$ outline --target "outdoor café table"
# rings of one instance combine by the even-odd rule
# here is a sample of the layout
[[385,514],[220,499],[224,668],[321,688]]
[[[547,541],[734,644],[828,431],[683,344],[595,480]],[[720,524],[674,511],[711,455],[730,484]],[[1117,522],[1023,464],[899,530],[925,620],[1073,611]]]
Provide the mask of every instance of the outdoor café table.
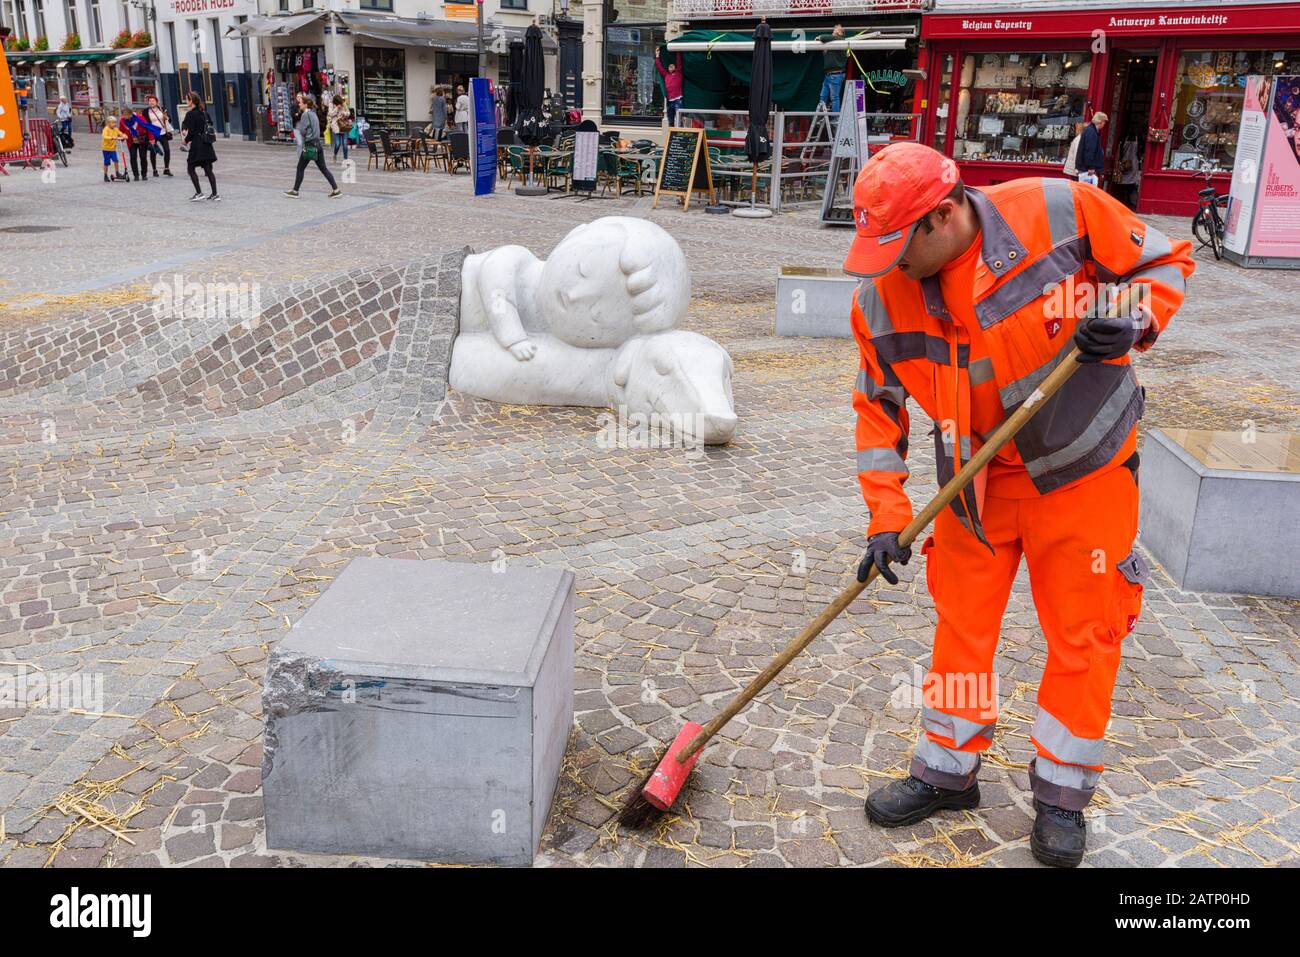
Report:
[[[574,150],[563,150],[550,147],[537,147],[533,152],[533,157],[532,161],[534,165],[533,174],[540,175],[544,177],[552,162],[573,156]],[[528,169],[528,160],[526,156],[525,161],[525,169]]]
[[655,170],[662,157],[662,151],[658,150],[648,153],[630,149],[605,149],[601,152],[611,152],[621,160],[636,162],[641,168],[641,173],[644,177],[646,165]]

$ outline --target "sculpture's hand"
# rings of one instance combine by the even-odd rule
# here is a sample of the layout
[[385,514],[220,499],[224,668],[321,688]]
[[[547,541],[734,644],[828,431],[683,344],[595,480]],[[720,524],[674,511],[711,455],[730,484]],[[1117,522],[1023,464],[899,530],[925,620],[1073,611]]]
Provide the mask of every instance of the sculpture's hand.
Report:
[[519,361],[527,361],[534,357],[538,348],[535,343],[528,339],[524,339],[508,347],[510,352],[515,359]]

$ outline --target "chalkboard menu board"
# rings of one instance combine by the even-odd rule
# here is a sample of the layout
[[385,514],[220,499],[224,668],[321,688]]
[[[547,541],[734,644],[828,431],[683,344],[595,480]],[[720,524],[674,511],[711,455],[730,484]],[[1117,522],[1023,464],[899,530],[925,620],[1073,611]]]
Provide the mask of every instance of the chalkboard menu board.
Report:
[[711,203],[715,200],[704,130],[695,128],[669,128],[666,140],[652,207],[656,206],[660,194],[680,195],[685,197],[684,206],[688,208],[692,192],[697,190],[708,193]]

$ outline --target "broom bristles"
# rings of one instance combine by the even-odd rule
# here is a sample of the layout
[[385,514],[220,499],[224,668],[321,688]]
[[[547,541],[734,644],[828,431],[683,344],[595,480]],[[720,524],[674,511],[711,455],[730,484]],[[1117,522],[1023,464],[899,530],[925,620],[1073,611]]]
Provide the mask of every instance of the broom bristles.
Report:
[[632,830],[643,830],[656,821],[664,812],[646,800],[643,793],[661,762],[667,754],[667,749],[656,758],[649,771],[636,785],[626,798],[617,818],[620,825]]

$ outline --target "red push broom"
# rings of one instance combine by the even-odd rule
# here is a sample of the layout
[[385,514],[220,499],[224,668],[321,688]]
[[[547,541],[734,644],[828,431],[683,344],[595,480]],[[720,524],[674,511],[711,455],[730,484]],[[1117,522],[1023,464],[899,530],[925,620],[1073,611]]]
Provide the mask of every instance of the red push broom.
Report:
[[[693,722],[685,725],[656,766],[628,797],[618,816],[620,824],[634,829],[646,827],[672,806],[688,777],[702,748],[828,626],[879,574],[873,565],[865,583],[854,580],[757,676],[720,712],[703,727]],[[910,545],[1017,433],[1078,368],[1079,351],[1076,346],[1052,371],[1018,409],[1003,421],[984,444],[899,535],[900,546]]]

